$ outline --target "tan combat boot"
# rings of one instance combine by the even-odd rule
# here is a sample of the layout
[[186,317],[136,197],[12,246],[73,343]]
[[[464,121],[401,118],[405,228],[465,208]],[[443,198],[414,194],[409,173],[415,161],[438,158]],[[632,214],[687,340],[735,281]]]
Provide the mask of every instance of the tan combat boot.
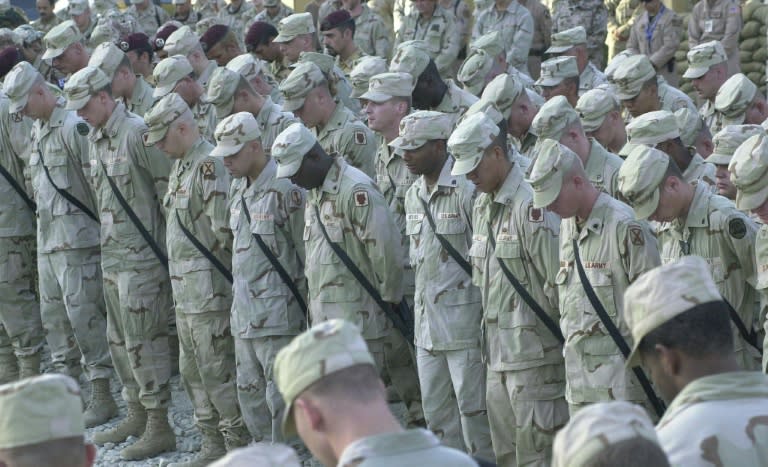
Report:
[[19,379],[22,379],[40,375],[41,352],[38,352],[31,355],[21,356],[18,358],[19,364]]
[[0,384],[10,383],[19,379],[19,368],[17,358],[13,353],[8,354],[0,354]]
[[186,462],[174,463],[169,464],[168,467],[205,467],[227,454],[226,453],[225,442],[223,437],[218,430],[211,430],[201,429],[202,435],[202,445],[200,450],[195,457]]
[[147,424],[143,434],[136,442],[122,450],[120,454],[124,460],[140,460],[152,457],[164,452],[176,450],[176,437],[168,421],[168,413],[167,408],[160,408],[158,409],[147,409]]
[[127,402],[127,412],[126,417],[122,420],[112,429],[94,434],[93,440],[95,444],[100,445],[107,443],[120,443],[126,440],[130,436],[141,436],[144,432],[147,422],[147,414],[146,410],[140,403],[134,402]]
[[84,412],[85,427],[89,428],[103,424],[114,417],[118,414],[118,409],[111,393],[109,379],[105,378],[101,378],[92,380],[90,398]]

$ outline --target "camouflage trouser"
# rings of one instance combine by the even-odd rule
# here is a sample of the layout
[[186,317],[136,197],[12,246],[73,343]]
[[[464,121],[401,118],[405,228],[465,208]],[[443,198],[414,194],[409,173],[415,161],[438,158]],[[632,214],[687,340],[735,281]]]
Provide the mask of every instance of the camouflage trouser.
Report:
[[186,390],[194,407],[196,425],[204,432],[219,431],[227,441],[240,438],[245,429],[237,399],[234,342],[231,332],[229,310],[198,313],[175,313],[180,346],[180,373]]
[[103,294],[99,247],[95,247],[38,254],[38,262],[41,314],[54,366],[59,371],[76,377],[80,372],[80,358],[88,379],[109,378],[112,373],[112,364],[106,337],[106,314]]
[[260,439],[261,441],[284,442],[281,426],[284,409],[284,402],[273,379],[273,367],[275,358],[278,351],[290,343],[294,336],[267,336],[249,339],[235,338],[235,352],[237,368],[237,394],[244,421],[254,439]]
[[34,236],[0,238],[0,352],[9,355],[13,353],[18,356],[32,355],[40,350],[43,344],[43,330],[39,308],[35,293],[35,262],[34,249],[36,240]]
[[487,386],[486,401],[493,445],[497,464],[501,467],[530,466],[550,466],[552,446],[555,433],[568,422],[568,406],[563,396],[564,382],[564,374],[562,365],[547,365],[525,370],[499,372],[488,370],[487,375]]
[[170,390],[169,386],[170,368],[168,337],[168,314],[171,307],[170,285],[167,272],[158,262],[143,264],[127,270],[104,270],[104,296],[107,308],[107,337],[115,369],[123,386],[122,395],[127,402],[140,402],[146,409],[167,407],[170,401]]
[[408,424],[418,424],[423,423],[424,417],[421,404],[421,395],[414,357],[413,353],[405,339],[399,332],[393,329],[386,337],[375,339],[367,339],[366,342],[380,373],[386,373],[390,380],[392,385],[399,396],[408,409],[407,420]]
[[486,369],[481,360],[481,352],[479,348],[445,351],[429,351],[417,346],[416,357],[423,397],[423,409],[428,428],[440,437],[443,444],[489,460],[494,458],[485,401],[485,387]]

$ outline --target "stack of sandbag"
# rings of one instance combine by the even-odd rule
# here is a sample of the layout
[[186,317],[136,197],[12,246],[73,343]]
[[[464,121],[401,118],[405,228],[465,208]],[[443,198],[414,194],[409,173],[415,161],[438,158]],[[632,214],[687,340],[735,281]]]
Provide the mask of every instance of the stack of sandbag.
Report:
[[740,51],[741,71],[765,93],[766,61],[768,57],[766,35],[768,31],[768,5],[764,4],[759,0],[751,0],[742,5],[742,14],[744,25],[741,34],[739,47]]

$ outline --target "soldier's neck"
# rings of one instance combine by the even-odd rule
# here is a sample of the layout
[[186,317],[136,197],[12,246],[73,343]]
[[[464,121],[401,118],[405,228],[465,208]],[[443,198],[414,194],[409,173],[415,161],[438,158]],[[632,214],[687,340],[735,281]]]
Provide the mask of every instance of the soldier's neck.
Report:
[[580,225],[584,223],[589,217],[601,193],[593,185],[589,184],[585,186],[585,191],[583,197],[583,202],[579,204],[579,209],[576,215],[576,222]]
[[497,0],[495,3],[495,9],[499,11],[505,11],[509,6],[512,0]]

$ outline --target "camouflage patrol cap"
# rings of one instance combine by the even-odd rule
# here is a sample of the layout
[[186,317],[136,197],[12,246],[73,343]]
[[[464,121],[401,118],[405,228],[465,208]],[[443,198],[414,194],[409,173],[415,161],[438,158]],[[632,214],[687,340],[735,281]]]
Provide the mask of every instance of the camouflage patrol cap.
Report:
[[218,157],[225,157],[237,154],[247,142],[261,138],[261,131],[258,123],[253,115],[249,112],[238,112],[223,119],[216,127],[214,135],[217,144],[211,153],[211,156]]
[[745,140],[735,151],[728,167],[731,174],[730,178],[737,190],[735,202],[737,208],[744,211],[756,210],[768,199],[768,135],[761,133]]
[[732,76],[721,86],[716,95],[715,100],[715,108],[722,116],[722,125],[739,124],[743,123],[746,116],[746,112],[758,92],[757,86],[742,73],[739,73]]
[[552,139],[559,141],[562,136],[564,131],[576,122],[580,122],[579,115],[573,107],[568,102],[564,96],[555,96],[549,100],[541,107],[531,123],[530,132],[538,137],[542,139]]
[[29,24],[22,24],[12,31],[17,34],[24,45],[29,45],[38,40],[42,40],[44,34]]
[[285,80],[280,83],[279,89],[284,98],[283,106],[284,110],[293,112],[301,108],[304,104],[305,97],[314,89],[326,81],[326,79],[320,68],[315,64],[311,62],[304,62],[298,64],[291,72]]
[[656,71],[647,56],[643,55],[631,55],[620,63],[613,76],[613,82],[616,87],[616,93],[619,100],[629,100],[635,98],[642,90],[644,83],[656,76]]
[[545,208],[554,202],[560,194],[564,177],[575,165],[580,163],[577,155],[571,150],[554,139],[545,139],[538,142],[535,148],[533,157],[534,163],[527,181],[533,189],[533,203],[535,208]]
[[216,112],[217,118],[222,119],[226,117],[232,113],[234,102],[235,92],[241,79],[241,75],[225,67],[218,67],[212,73],[207,87],[206,102],[213,104]]
[[310,386],[330,374],[358,365],[375,365],[374,360],[359,330],[354,324],[338,319],[333,319],[314,326],[296,337],[285,347],[279,351],[275,359],[274,368],[275,381],[285,403],[282,431],[288,437],[296,432],[292,414],[292,403]]
[[360,98],[360,96],[368,91],[370,78],[374,76],[388,71],[387,63],[385,59],[377,56],[365,56],[359,60],[350,72],[349,78],[350,84],[352,88],[351,97],[356,98]]
[[79,384],[69,376],[51,373],[0,386],[0,449],[6,449],[72,437],[84,436],[85,428]]
[[673,262],[652,269],[639,276],[624,292],[625,318],[633,338],[633,348],[625,365],[629,368],[641,365],[638,349],[642,339],[655,329],[677,316],[700,304],[722,301],[722,297],[713,279],[710,267],[703,258],[693,255],[687,255]]
[[560,57],[551,58],[541,63],[540,77],[534,84],[547,87],[557,86],[565,79],[579,76],[578,68],[576,58],[572,56],[558,56]]
[[686,107],[674,111],[674,113],[680,133],[681,140],[686,147],[691,147],[695,145],[696,140],[704,128],[705,125],[703,120],[697,111]]
[[469,51],[481,50],[494,59],[499,55],[505,52],[504,47],[503,38],[500,31],[496,30],[479,37],[470,44]]
[[379,103],[385,102],[394,97],[411,97],[414,85],[413,79],[411,75],[407,73],[386,72],[371,77],[368,91],[360,96],[359,98]]
[[425,42],[420,40],[412,40],[401,43],[397,48],[395,54],[390,62],[389,71],[410,73],[416,79],[422,74],[430,62],[431,58],[428,52],[428,48]]
[[273,143],[271,150],[271,154],[277,163],[276,178],[287,178],[295,175],[301,166],[304,157],[317,143],[316,138],[309,129],[302,124],[297,122],[290,125],[278,135]]
[[175,55],[181,55],[186,56],[200,46],[199,38],[189,25],[185,25],[172,32],[164,42],[163,50],[170,56]]
[[188,59],[183,55],[174,55],[161,60],[156,66],[153,71],[153,77],[156,83],[156,87],[153,93],[154,98],[162,97],[172,92],[179,81],[186,77],[190,76],[193,71],[193,69]]
[[500,112],[508,119],[513,104],[525,91],[522,81],[510,74],[504,73],[497,76],[492,80],[488,84],[483,91],[480,99],[493,103]]
[[84,13],[89,9],[89,5],[88,0],[69,0],[67,8],[67,13],[72,16],[80,15]]
[[474,95],[480,95],[486,82],[486,78],[493,65],[494,58],[482,50],[476,50],[471,53],[462,64],[457,75],[457,80],[464,85],[464,89]]
[[459,121],[462,121],[467,118],[476,113],[483,113],[499,125],[504,120],[503,116],[496,106],[492,103],[483,99],[479,99],[469,107],[461,117]]
[[717,165],[729,165],[735,152],[739,147],[743,143],[752,136],[764,134],[765,131],[761,125],[728,125],[720,130],[713,138],[714,148],[712,153],[705,161]]
[[208,465],[209,467],[300,467],[301,465],[296,453],[290,446],[280,443],[259,442],[245,447],[235,449],[230,451],[223,457]]
[[548,54],[559,54],[565,52],[578,45],[587,43],[587,34],[585,28],[582,26],[577,26],[572,28],[552,34],[551,37],[551,46],[544,52]]
[[65,84],[63,94],[67,101],[65,108],[68,110],[78,110],[85,106],[93,95],[107,86],[111,84],[111,79],[99,69],[91,66],[87,66],[72,75]]
[[93,51],[88,63],[88,65],[101,69],[110,79],[114,78],[115,73],[125,57],[125,55],[122,50],[113,43],[109,42],[105,42],[98,45]]
[[3,82],[2,89],[5,94],[9,97],[10,101],[9,112],[13,114],[21,112],[25,107],[27,103],[28,97],[30,91],[41,75],[29,62],[24,61],[15,65],[6,76]]
[[171,124],[178,118],[190,109],[188,105],[178,93],[171,92],[159,100],[144,116],[145,123],[148,127],[148,131],[144,136],[144,142],[145,146],[152,146],[164,138]]
[[72,44],[83,40],[83,36],[76,25],[73,20],[67,20],[55,26],[44,36],[43,40],[46,50],[42,57],[43,60],[51,60],[58,57],[63,54],[66,49]]
[[390,142],[389,146],[401,150],[409,150],[418,149],[430,141],[437,140],[447,140],[450,135],[453,128],[454,118],[451,114],[433,111],[416,111],[402,118],[399,124],[399,136]]
[[721,43],[717,39],[697,45],[687,52],[687,59],[689,64],[687,69],[683,75],[683,78],[692,79],[700,78],[709,71],[712,66],[727,61],[727,55]]
[[226,68],[239,74],[249,81],[257,77],[262,75],[266,66],[265,62],[255,57],[250,53],[245,53],[232,59],[227,63]]
[[618,188],[627,203],[632,206],[637,219],[646,219],[652,215],[658,207],[660,196],[659,186],[662,182],[670,162],[669,156],[663,152],[651,147],[643,145],[636,145],[632,149],[618,171]]
[[675,116],[672,112],[664,110],[645,113],[635,118],[626,126],[628,140],[633,144],[644,144],[652,147],[662,142],[674,139],[679,137],[680,133]]
[[614,79],[614,75],[619,66],[628,58],[634,54],[630,51],[624,50],[614,56],[608,63],[605,69],[604,73],[608,81],[612,83]]
[[578,100],[575,109],[578,113],[581,120],[582,126],[585,132],[590,132],[597,131],[603,124],[607,115],[613,111],[618,111],[620,107],[619,102],[613,94],[605,89],[597,88],[588,91],[581,96]]
[[448,140],[447,144],[449,153],[456,159],[451,172],[453,176],[465,175],[471,172],[478,166],[486,150],[493,142],[500,132],[498,124],[491,118],[483,113],[475,113],[458,124]]
[[646,411],[638,405],[624,401],[611,401],[591,404],[581,409],[573,415],[568,423],[556,434],[553,444],[552,467],[584,467],[592,465],[593,458],[613,445],[630,439],[643,438],[659,446],[659,443],[655,428]]
[[296,64],[290,65],[293,69],[301,63],[310,62],[318,66],[325,76],[329,77],[333,74],[335,65],[335,59],[327,54],[315,52],[301,52],[298,60]]
[[278,30],[278,35],[273,40],[274,43],[289,42],[300,35],[307,34],[315,33],[315,28],[313,19],[311,13],[295,13],[280,20],[277,28]]

